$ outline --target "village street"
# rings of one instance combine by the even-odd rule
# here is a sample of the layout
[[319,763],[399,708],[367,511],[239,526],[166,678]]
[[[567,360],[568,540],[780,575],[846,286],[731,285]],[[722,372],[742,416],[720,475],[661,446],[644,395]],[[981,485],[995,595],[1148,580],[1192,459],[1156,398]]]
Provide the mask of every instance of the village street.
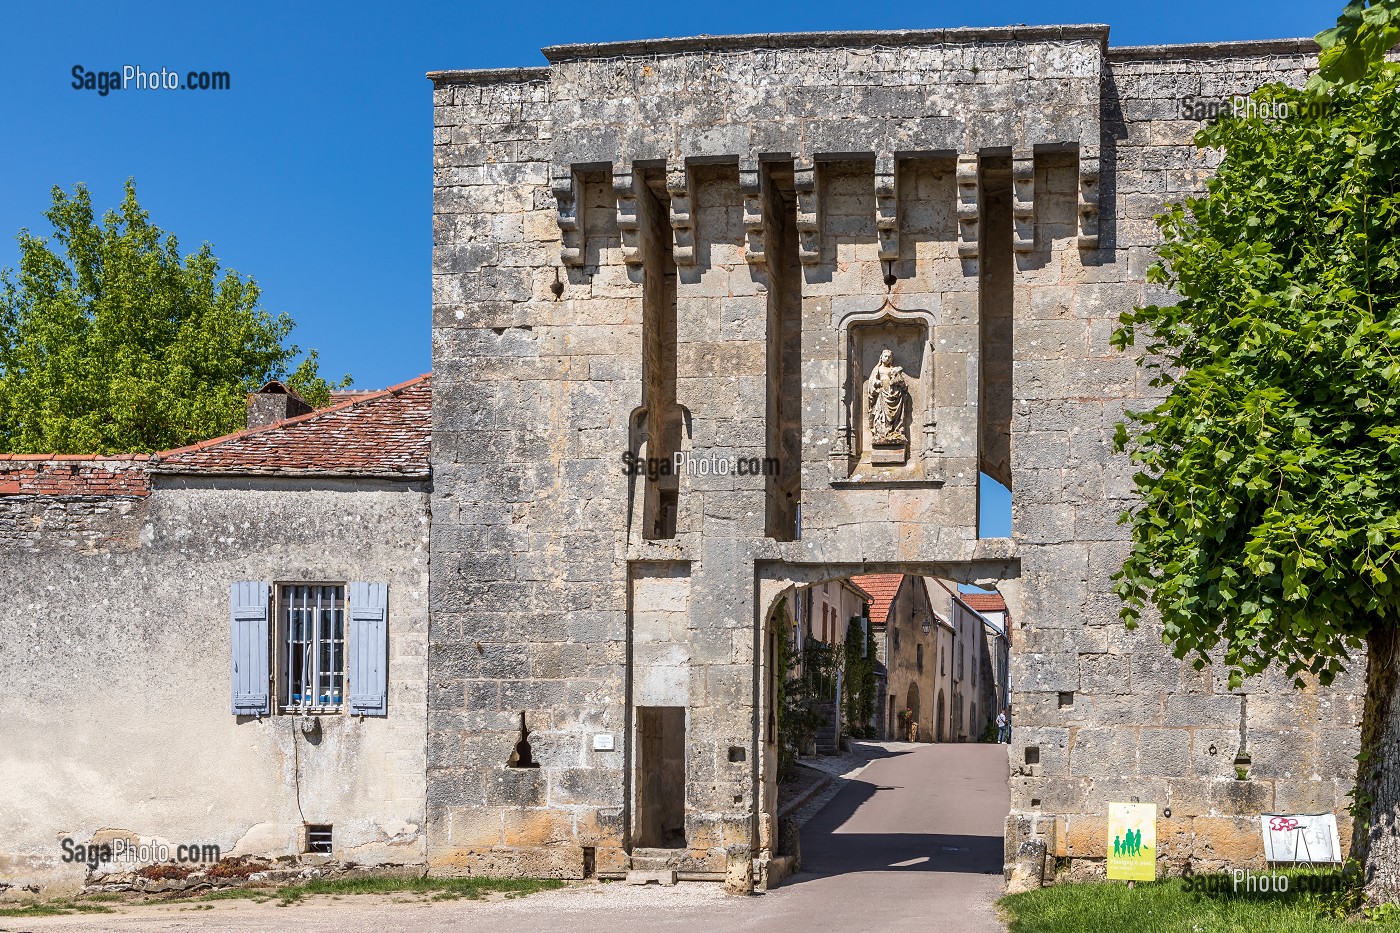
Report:
[[617,933],[621,930],[659,930],[685,933],[748,930],[776,933],[817,929],[843,931],[996,933],[1002,929],[992,906],[1002,887],[1002,832],[1008,806],[1006,745],[862,743],[875,756],[802,829],[803,871],[777,890],[749,898],[725,896],[719,884],[683,883],[673,888],[589,883],[515,900],[429,902],[421,899],[377,897],[316,898],[287,908],[236,901],[122,908],[119,913],[0,921],[0,931],[100,930],[133,933],[140,931],[224,931],[228,933],[387,933],[391,931],[562,930],[572,933]]

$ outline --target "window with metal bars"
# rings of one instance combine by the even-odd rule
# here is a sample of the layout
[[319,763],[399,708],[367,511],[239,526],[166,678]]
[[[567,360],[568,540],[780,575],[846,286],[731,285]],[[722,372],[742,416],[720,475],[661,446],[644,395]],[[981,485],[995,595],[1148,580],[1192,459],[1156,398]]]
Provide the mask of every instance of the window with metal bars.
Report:
[[285,712],[334,712],[342,709],[345,681],[345,587],[341,585],[285,585],[280,588],[279,620],[282,633],[280,666],[282,707]]
[[320,854],[329,855],[333,854],[333,826],[329,824],[311,824],[306,826],[306,853],[311,854]]

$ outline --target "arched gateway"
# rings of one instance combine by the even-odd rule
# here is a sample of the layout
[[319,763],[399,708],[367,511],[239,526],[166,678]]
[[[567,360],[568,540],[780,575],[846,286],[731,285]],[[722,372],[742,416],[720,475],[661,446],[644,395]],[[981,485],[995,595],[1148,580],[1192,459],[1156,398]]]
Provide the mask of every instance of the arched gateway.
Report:
[[[1160,204],[1203,185],[1207,165],[1189,143],[1197,124],[1181,117],[1181,95],[1246,93],[1268,75],[1299,80],[1313,53],[1299,43],[1109,49],[1105,26],[686,39],[547,49],[548,67],[435,74],[433,482],[427,855],[433,871],[573,875],[658,864],[700,877],[764,875],[775,845],[774,763],[766,684],[776,606],[791,586],[859,573],[906,572],[999,585],[1014,617],[1008,854],[1019,884],[1039,881],[1020,854],[1045,851],[1071,876],[1101,860],[1107,801],[1157,801],[1168,867],[1259,861],[1258,812],[1340,810],[1351,778],[1356,701],[1349,688],[1295,694],[1277,677],[1231,693],[1222,678],[1173,661],[1151,627],[1124,632],[1108,579],[1122,561],[1130,469],[1109,443],[1123,408],[1153,390],[1107,340],[1121,311],[1161,296],[1144,284]],[[978,540],[978,471],[1014,488],[1015,538]],[[1243,743],[1254,764],[1242,783],[1231,763]],[[511,767],[523,739],[539,767]]]

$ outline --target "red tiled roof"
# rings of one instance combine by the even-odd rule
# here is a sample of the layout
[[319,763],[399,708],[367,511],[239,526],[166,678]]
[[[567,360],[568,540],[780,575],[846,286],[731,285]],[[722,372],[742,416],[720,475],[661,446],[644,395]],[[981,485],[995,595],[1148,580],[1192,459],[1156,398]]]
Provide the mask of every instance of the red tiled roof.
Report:
[[1004,612],[1008,609],[1001,593],[989,593],[961,592],[957,596],[972,609],[979,612]]
[[164,473],[203,473],[253,475],[295,475],[314,474],[355,475],[428,476],[431,429],[431,373],[402,384],[332,405],[326,408],[271,424],[153,455],[151,470]]
[[873,624],[885,624],[890,608],[903,580],[903,574],[869,574],[854,576],[850,579],[871,595],[870,618]]

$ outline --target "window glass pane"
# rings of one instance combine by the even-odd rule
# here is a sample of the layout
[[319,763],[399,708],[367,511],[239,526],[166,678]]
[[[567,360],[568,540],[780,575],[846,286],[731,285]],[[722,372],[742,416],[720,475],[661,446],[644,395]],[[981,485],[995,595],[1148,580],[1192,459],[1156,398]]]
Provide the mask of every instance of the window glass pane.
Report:
[[343,703],[345,648],[344,587],[291,585],[282,587],[284,637],[283,690],[283,703],[290,709],[307,708],[336,709]]

